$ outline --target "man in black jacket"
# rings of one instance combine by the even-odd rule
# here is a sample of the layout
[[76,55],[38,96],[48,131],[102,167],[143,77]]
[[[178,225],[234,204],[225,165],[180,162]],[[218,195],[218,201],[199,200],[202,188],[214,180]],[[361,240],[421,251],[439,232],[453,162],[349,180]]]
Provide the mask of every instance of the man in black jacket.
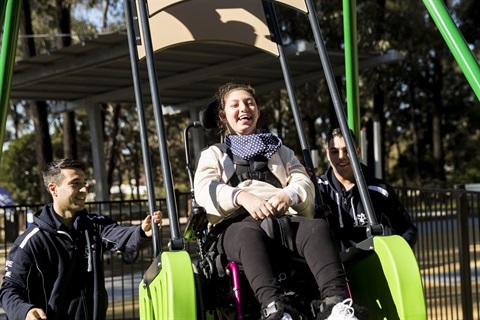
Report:
[[[361,200],[354,176],[353,170],[347,150],[344,137],[340,129],[336,127],[327,138],[326,153],[331,166],[327,169],[326,173],[318,178],[319,188],[322,193],[325,204],[329,205],[331,212],[327,219],[339,243],[339,247],[342,251],[366,239],[366,226],[368,222]],[[402,236],[412,248],[417,240],[417,228],[412,222],[409,214],[399,200],[392,187],[383,180],[374,177],[363,163],[361,166],[378,223],[382,224],[386,234],[396,234]],[[361,155],[355,135],[351,132],[356,149],[356,156]]]
[[157,212],[145,218],[140,226],[125,227],[106,217],[88,213],[84,206],[87,193],[87,181],[84,164],[78,160],[64,159],[47,164],[43,172],[45,186],[53,196],[53,202],[35,214],[33,223],[14,243],[7,257],[5,274],[0,292],[0,302],[10,320],[55,319],[101,320],[106,318],[108,299],[105,287],[102,254],[104,249],[115,251],[135,250],[152,235],[151,221],[161,226],[161,213]]

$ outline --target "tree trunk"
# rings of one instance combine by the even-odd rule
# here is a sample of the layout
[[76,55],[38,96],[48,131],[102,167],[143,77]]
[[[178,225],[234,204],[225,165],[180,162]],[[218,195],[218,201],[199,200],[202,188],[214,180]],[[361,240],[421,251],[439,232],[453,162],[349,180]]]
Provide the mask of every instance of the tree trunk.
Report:
[[[72,42],[71,33],[71,16],[70,12],[71,8],[69,1],[61,0],[56,0],[56,11],[57,31],[61,36],[57,38],[57,48],[59,49],[70,46]],[[77,149],[76,136],[75,115],[75,111],[68,111],[63,113],[63,145],[64,157],[67,158],[76,159],[78,154]]]
[[63,148],[64,158],[77,159],[78,152],[77,151],[76,131],[75,118],[75,114],[72,110],[72,112],[63,112]]
[[138,138],[134,138],[134,150],[130,150],[133,158],[133,165],[135,184],[137,188],[136,192],[137,200],[141,199],[140,188],[140,180],[139,178],[141,174],[140,167],[141,160],[141,155],[140,153],[141,147],[138,142]]
[[[37,164],[39,168],[38,172],[39,172],[38,178],[41,186],[43,186],[43,179],[42,170],[45,164],[53,160],[51,139],[50,139],[48,118],[47,109],[47,105],[45,101],[28,101],[27,104],[34,124],[36,153]],[[20,26],[21,30],[27,35],[32,35],[33,33],[30,4],[28,0],[23,0],[22,22]],[[25,57],[36,56],[36,51],[35,44],[32,37],[22,38],[22,52]],[[45,188],[41,188],[42,191],[41,202],[46,203],[51,201],[51,197],[49,193]]]
[[[31,116],[34,123],[35,131],[35,142],[37,163],[39,166],[39,177],[40,185],[43,186],[43,179],[42,170],[45,165],[53,160],[53,154],[51,141],[49,131],[49,124],[47,118],[47,105],[45,101],[30,101],[28,103]],[[41,188],[42,192],[41,201],[45,203],[51,202],[51,195],[45,188]]]
[[416,125],[416,117],[415,113],[416,105],[415,90],[415,86],[412,82],[409,87],[410,99],[411,99],[410,112],[411,117],[410,124],[410,130],[412,134],[412,139],[413,153],[412,158],[414,173],[414,180],[416,183],[417,187],[421,187],[421,179],[419,165],[420,165],[419,150],[419,142]]
[[434,69],[432,85],[433,99],[432,131],[433,157],[433,161],[435,176],[440,182],[444,183],[446,180],[444,166],[444,155],[442,143],[442,138],[441,125],[443,113],[441,93],[443,86],[443,73],[442,66],[439,60],[435,58],[433,61]]
[[[317,119],[315,110],[318,103],[312,99],[307,99],[305,102],[305,108],[306,112],[304,112],[303,117],[303,121],[307,121],[307,142],[310,150],[317,149],[316,144],[316,139],[317,135],[315,123]],[[314,87],[307,83],[303,87],[307,95],[314,96],[315,92]]]
[[14,127],[14,134],[13,139],[17,139],[19,138],[20,122],[20,118],[17,111],[18,104],[16,103],[15,103],[11,105],[11,116]]
[[[116,166],[117,152],[117,134],[119,130],[119,119],[121,112],[121,104],[116,104],[113,108],[112,123],[112,127],[109,131],[111,136],[106,137],[107,139],[106,143],[107,149],[106,159],[107,165],[106,169],[107,173],[107,178],[108,188],[112,187],[114,175],[114,170]],[[122,182],[120,179],[120,185]]]
[[[333,101],[334,101],[330,91],[328,91],[330,100],[330,106],[329,110],[330,120],[330,128],[328,133],[329,133],[335,128],[339,127],[339,122],[336,111]],[[343,92],[342,94],[343,82],[342,77],[338,76],[336,78],[335,76],[335,81],[340,97],[344,96]],[[345,107],[345,103],[344,102],[342,103],[345,115],[347,114],[347,111]]]
[[57,47],[58,49],[70,46],[72,38],[71,37],[71,17],[70,13],[71,7],[70,1],[56,0],[56,7],[57,27],[57,31],[62,35],[59,37],[57,37]]
[[103,32],[107,31],[108,21],[108,12],[110,5],[110,0],[104,0],[104,5],[102,15],[102,30]]

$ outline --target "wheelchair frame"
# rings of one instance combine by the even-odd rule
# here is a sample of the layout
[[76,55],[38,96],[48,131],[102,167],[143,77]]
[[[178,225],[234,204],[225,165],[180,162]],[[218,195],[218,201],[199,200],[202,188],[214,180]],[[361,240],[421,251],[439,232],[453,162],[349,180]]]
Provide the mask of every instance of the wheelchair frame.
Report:
[[[257,312],[251,310],[251,300],[255,300],[252,294],[248,295],[244,293],[250,289],[245,277],[241,279],[240,267],[236,262],[223,260],[215,250],[208,250],[215,245],[216,237],[223,230],[213,232],[213,238],[209,237],[208,228],[207,213],[204,208],[198,205],[195,200],[193,181],[194,177],[194,171],[191,161],[189,142],[189,129],[196,128],[212,129],[205,118],[205,114],[211,114],[208,109],[216,107],[213,101],[209,106],[200,111],[200,121],[196,121],[188,125],[184,131],[186,167],[191,185],[191,193],[192,209],[185,228],[184,237],[187,242],[195,242],[198,260],[195,266],[196,277],[202,278],[196,283],[201,283],[212,279],[219,281],[219,277],[224,274],[228,275],[230,289],[226,293],[229,299],[222,299],[225,303],[219,303],[220,308],[216,308],[215,301],[213,307],[210,303],[205,312],[203,300],[197,298],[198,303],[203,305],[202,311],[198,313],[197,319],[203,319],[206,312],[210,312],[210,314],[221,313],[218,309],[230,309],[230,315],[238,319],[246,319],[244,310],[249,309],[248,313],[256,319],[260,318],[260,307],[256,301],[253,302],[253,308],[256,308]],[[298,268],[305,269],[306,273],[310,273],[304,259],[287,257],[290,267],[296,264],[297,270],[285,266],[277,273],[284,292],[297,297],[297,303],[292,304],[298,309],[302,311],[306,316],[315,316],[309,304],[313,300],[320,299],[318,288],[314,285],[308,290],[304,290],[309,294],[301,294],[294,288],[299,286],[295,279],[291,280],[288,271],[298,272]],[[309,277],[300,277],[302,287],[305,288],[305,283],[315,283],[313,275]],[[235,306],[235,308],[228,308],[228,304]],[[242,281],[247,287],[246,289],[241,285]],[[219,263],[217,259],[225,263]],[[305,280],[312,278],[310,282]],[[223,293],[222,288],[218,289]],[[220,229],[225,228],[220,225]],[[290,285],[293,281],[295,285]],[[308,317],[304,320],[311,319]],[[215,290],[207,290],[210,292]],[[246,298],[249,302],[245,302]]]

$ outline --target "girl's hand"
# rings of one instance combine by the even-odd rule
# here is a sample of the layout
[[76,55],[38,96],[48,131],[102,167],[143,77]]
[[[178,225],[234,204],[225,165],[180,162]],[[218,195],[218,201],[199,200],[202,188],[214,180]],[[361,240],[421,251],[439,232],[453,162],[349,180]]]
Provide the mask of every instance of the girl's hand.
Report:
[[244,207],[250,214],[255,220],[262,220],[269,216],[273,216],[277,213],[273,205],[267,201],[250,193],[242,191],[237,195],[236,201],[238,205]]
[[289,195],[285,192],[282,191],[278,193],[273,197],[268,200],[268,201],[273,207],[275,210],[275,217],[279,218],[280,217],[284,216],[287,211],[291,205],[292,201]]

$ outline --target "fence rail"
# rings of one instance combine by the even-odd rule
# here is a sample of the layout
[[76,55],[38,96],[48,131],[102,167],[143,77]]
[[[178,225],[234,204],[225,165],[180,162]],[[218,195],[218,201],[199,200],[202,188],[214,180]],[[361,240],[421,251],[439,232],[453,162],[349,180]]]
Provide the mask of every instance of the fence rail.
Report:
[[[455,319],[468,320],[479,319],[480,312],[479,281],[480,230],[479,226],[480,210],[480,192],[460,184],[453,189],[432,189],[394,188],[400,199],[409,212],[419,231],[418,242],[414,249],[422,276],[429,319]],[[150,247],[142,248],[136,260],[111,251],[104,254],[106,284],[110,302],[108,312],[108,319],[139,319],[138,286],[143,274],[152,262],[152,251]],[[30,221],[31,214],[40,209],[43,205],[23,205],[19,206],[0,207],[0,245],[4,245],[0,255],[0,266],[3,278],[5,257],[14,239],[23,231]],[[133,201],[92,202],[87,204],[88,211],[109,216],[123,224],[138,224],[148,212],[148,204],[146,200]],[[190,193],[177,193],[176,197],[180,217],[186,217],[190,209]],[[160,232],[163,249],[167,251],[168,237],[168,228],[163,228]],[[157,207],[166,212],[167,208],[164,198],[157,201]]]
[[396,188],[399,198],[410,213],[419,231],[418,242],[414,249],[422,277],[428,312],[428,319],[463,319],[468,320],[479,319],[480,311],[478,282],[479,278],[479,266],[478,257],[480,253],[479,221],[480,213],[480,192],[465,189],[465,185],[459,185],[452,189],[426,189]]

